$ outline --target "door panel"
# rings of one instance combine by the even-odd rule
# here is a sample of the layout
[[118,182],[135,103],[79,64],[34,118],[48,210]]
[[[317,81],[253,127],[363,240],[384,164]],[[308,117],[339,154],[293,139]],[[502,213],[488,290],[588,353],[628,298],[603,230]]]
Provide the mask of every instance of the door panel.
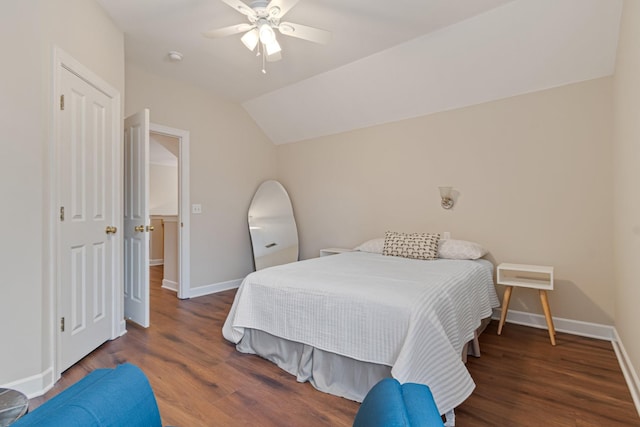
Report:
[[106,289],[106,265],[107,261],[106,252],[106,245],[103,243],[93,244],[93,271],[94,275],[93,279],[95,292],[94,291],[93,308],[94,321],[99,321],[107,315],[106,309],[107,303],[105,299]]
[[70,320],[71,334],[77,334],[86,328],[86,311],[85,298],[87,285],[86,280],[87,273],[86,256],[86,251],[84,246],[71,247],[71,270],[72,274],[70,286],[71,286],[71,305]]
[[59,223],[60,267],[59,288],[60,334],[60,371],[65,370],[111,337],[113,321],[112,299],[113,265],[112,252],[113,237],[105,233],[106,227],[112,225],[115,221],[106,206],[118,194],[112,185],[115,166],[110,154],[114,140],[110,124],[113,118],[111,99],[101,91],[63,67],[60,75],[62,92],[66,105],[59,112],[60,133],[58,167],[60,219]]
[[148,169],[149,147],[149,111],[145,109],[141,112],[125,119],[125,191],[124,214],[125,282],[124,289],[125,317],[145,327],[149,327],[149,228],[150,223],[149,212],[149,174]]

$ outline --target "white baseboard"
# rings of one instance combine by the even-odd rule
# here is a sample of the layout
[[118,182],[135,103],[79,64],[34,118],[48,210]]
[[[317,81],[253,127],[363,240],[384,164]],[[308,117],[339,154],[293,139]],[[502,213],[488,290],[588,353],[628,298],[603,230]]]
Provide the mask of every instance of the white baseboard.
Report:
[[127,320],[123,319],[122,320],[120,323],[120,327],[119,334],[113,339],[118,338],[126,334],[127,332],[126,325],[126,321]]
[[202,286],[195,288],[191,288],[189,297],[192,298],[211,294],[228,290],[238,288],[242,282],[242,278],[233,280]]
[[[613,326],[599,324],[555,317],[553,317],[554,327],[556,331],[581,336],[609,341],[614,341],[615,337],[615,330]],[[547,329],[546,320],[543,315],[512,310],[508,310],[506,322],[542,329]],[[498,320],[500,319],[501,309],[495,309],[492,318]]]
[[164,264],[164,260],[162,259],[150,259],[149,262],[149,266],[153,266],[162,265]]
[[636,371],[615,328],[614,329],[614,340],[612,341],[613,347],[619,362],[623,374],[629,389],[638,414],[640,415],[640,380]]
[[163,279],[162,282],[162,288],[176,292],[178,291],[178,284],[177,282],[165,279]]
[[51,367],[41,373],[6,384],[1,385],[0,387],[17,390],[26,395],[29,399],[43,395],[45,393],[53,387],[54,381],[53,368]]
[[121,319],[117,324],[112,336],[111,336],[110,340],[113,340],[118,338],[126,334],[127,332],[126,325],[126,321],[125,319]]

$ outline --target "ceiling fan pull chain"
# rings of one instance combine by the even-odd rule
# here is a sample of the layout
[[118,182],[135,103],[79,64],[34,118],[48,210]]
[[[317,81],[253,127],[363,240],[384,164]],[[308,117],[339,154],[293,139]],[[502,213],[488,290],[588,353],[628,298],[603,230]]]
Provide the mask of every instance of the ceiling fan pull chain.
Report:
[[261,70],[263,74],[266,74],[266,55],[263,54],[262,57],[262,70]]

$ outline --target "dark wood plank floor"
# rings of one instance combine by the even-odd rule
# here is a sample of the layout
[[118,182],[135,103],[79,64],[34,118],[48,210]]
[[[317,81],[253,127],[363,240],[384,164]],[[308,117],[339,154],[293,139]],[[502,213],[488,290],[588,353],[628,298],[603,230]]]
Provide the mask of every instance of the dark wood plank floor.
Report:
[[[350,426],[359,407],[358,403],[316,391],[309,383],[297,383],[294,377],[259,357],[238,353],[234,346],[223,339],[221,329],[234,297],[235,290],[183,301],[177,299],[175,293],[160,288],[162,267],[152,267],[151,326],[148,330],[129,323],[127,335],[105,344],[65,372],[54,388],[42,397],[30,400],[30,410],[34,409],[96,368],[111,367],[124,362],[134,363],[145,371],[155,392],[164,424],[181,426]],[[481,337],[482,358],[470,357],[467,365],[477,385],[473,395],[455,411],[458,427],[479,426],[640,426],[640,421],[610,343],[558,333],[556,348],[550,345],[546,331],[509,324],[505,325],[502,336],[496,336],[496,321],[492,323]]]

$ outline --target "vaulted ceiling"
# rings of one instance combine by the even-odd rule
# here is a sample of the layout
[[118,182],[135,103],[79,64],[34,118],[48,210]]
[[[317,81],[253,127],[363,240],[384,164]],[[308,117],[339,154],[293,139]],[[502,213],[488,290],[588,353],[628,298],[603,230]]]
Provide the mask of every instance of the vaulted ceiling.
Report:
[[[189,82],[242,105],[275,144],[287,143],[466,106],[585,80],[611,75],[614,69],[622,0],[398,0],[393,2],[376,0],[300,0],[287,14],[285,20],[327,30],[333,34],[330,43],[321,45],[278,34],[283,60],[267,64],[267,74],[260,73],[262,61],[240,43],[240,34],[219,39],[209,39],[202,36],[203,31],[245,22],[245,17],[220,0],[97,0],[125,33],[126,61],[160,75]],[[180,51],[185,57],[180,63],[171,62],[168,51]]]

